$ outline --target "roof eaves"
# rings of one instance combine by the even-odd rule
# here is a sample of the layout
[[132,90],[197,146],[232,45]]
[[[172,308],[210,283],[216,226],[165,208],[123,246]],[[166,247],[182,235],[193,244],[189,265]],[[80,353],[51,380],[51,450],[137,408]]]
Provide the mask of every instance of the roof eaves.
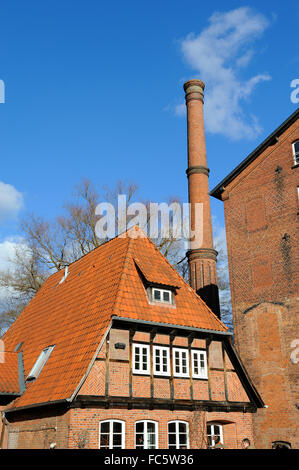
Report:
[[29,409],[34,408],[46,406],[61,404],[65,403],[65,404],[70,402],[70,399],[57,399],[59,400],[55,400],[46,402],[36,403],[24,406],[7,408],[4,409],[5,414],[12,412],[20,411]]
[[211,190],[209,194],[217,199],[221,200],[221,195],[226,185],[232,181],[235,177],[266,149],[270,145],[274,142],[275,137],[280,135],[294,122],[298,119],[299,115],[299,107],[295,112],[290,115],[280,126],[276,129],[252,152],[231,172],[217,185]]
[[232,332],[226,331],[217,330],[209,329],[199,328],[187,326],[168,323],[160,322],[156,322],[145,320],[138,319],[134,319],[127,317],[120,317],[116,315],[112,315],[112,320],[114,320],[128,322],[136,324],[142,324],[152,326],[158,326],[166,328],[178,329],[185,330],[192,332],[204,333],[221,335],[228,336],[233,336]]

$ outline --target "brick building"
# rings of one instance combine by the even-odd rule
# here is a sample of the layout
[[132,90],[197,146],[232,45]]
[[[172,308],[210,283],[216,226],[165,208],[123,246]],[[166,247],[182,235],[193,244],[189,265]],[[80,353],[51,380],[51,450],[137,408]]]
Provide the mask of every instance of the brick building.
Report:
[[299,259],[298,254],[299,230],[299,111],[298,109],[284,122],[222,181],[211,191],[211,195],[223,201],[224,206],[233,315],[236,347],[255,385],[258,389],[267,407],[260,410],[253,418],[255,446],[269,448],[278,441],[283,442],[295,448],[299,448],[298,415],[299,411],[298,358],[295,349],[299,343],[298,306],[299,277],[298,273]]
[[113,239],[70,265],[67,272],[59,271],[48,278],[40,290],[3,337],[5,348],[4,362],[0,363],[0,403],[3,412],[1,439],[1,448],[48,448],[55,443],[57,448],[205,448],[219,436],[226,448],[239,448],[244,437],[252,440],[252,415],[264,404],[250,380],[233,346],[230,333],[194,291],[171,266],[152,242],[134,227],[125,236]]

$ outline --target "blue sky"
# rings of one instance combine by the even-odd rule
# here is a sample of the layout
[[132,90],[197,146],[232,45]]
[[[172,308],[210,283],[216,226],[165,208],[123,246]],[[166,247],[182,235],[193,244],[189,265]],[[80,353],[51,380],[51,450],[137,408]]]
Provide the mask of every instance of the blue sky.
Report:
[[[92,0],[78,1],[54,0],[50,2],[10,0],[1,4],[0,53],[0,78],[5,82],[5,103],[0,104],[0,256],[5,248],[5,242],[19,234],[18,224],[21,217],[29,211],[49,218],[59,214],[64,203],[70,198],[73,186],[83,177],[90,178],[100,189],[103,184],[113,186],[117,180],[134,181],[139,185],[141,198],[162,202],[172,194],[187,202],[187,181],[185,173],[187,163],[185,115],[181,105],[184,101],[183,82],[191,78],[203,78],[206,83],[206,112],[208,164],[210,168],[210,189],[214,186],[243,159],[298,106],[290,101],[290,82],[299,76],[298,22],[299,3],[291,0],[206,2],[174,0],[156,1],[121,1],[107,2]],[[212,213],[223,226],[223,210],[221,201],[212,200]]]

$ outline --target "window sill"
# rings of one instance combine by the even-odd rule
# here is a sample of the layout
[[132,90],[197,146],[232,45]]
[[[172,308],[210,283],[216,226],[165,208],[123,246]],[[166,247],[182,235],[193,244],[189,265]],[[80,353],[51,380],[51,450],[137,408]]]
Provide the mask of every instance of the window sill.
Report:
[[293,169],[294,169],[299,167],[299,163],[298,163],[294,165],[290,168]]

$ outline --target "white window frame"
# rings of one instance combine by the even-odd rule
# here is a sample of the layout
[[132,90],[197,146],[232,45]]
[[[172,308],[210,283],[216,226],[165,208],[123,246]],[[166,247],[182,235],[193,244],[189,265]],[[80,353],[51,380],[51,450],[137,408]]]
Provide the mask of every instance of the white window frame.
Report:
[[52,345],[45,348],[40,354],[34,365],[28,375],[26,379],[27,380],[32,380],[37,379],[42,370],[49,358],[55,346],[56,345]]
[[[99,449],[106,449],[106,447],[102,446],[101,445],[101,434],[105,434],[109,435],[109,449],[119,449],[120,447],[113,447],[113,423],[119,423],[121,424],[121,449],[125,449],[125,421],[114,419],[109,419],[101,421],[100,420],[99,427]],[[103,423],[107,423],[108,421],[110,425],[109,432],[109,434],[101,432],[101,427]]]
[[[206,351],[192,349],[191,352],[192,375],[193,378],[197,378],[206,379],[208,378],[207,365],[207,358]],[[202,355],[204,359],[204,371],[202,374],[200,364],[201,360],[200,356]],[[195,356],[197,355],[199,356],[197,360],[198,362],[198,373],[195,372]]]
[[299,149],[296,153],[295,146],[297,143],[299,147],[299,140],[296,140],[296,141],[292,143],[292,149],[294,162],[295,164],[299,164]]
[[[132,369],[134,374],[150,375],[150,349],[149,345],[142,344],[138,343],[133,343],[133,365]],[[144,349],[148,352],[146,353],[147,357],[147,365],[146,369],[142,369],[143,363],[142,359],[143,353],[144,352],[140,352],[140,363],[141,369],[136,369],[135,354],[135,352],[137,348]]]
[[[179,442],[179,424],[183,424],[186,425],[186,433],[182,433],[187,435],[186,444],[186,448],[188,449],[190,448],[189,437],[189,422],[182,420],[172,420],[167,423],[168,446],[169,449],[172,448],[180,449],[181,448]],[[175,447],[172,444],[170,448],[169,438],[169,434],[175,434],[175,438],[176,442]],[[169,433],[169,427],[168,429],[169,424],[173,424],[171,423],[175,423],[175,433]]]
[[[162,303],[170,305],[172,304],[172,291],[167,289],[162,289],[154,287],[152,289],[152,302],[158,303]],[[154,291],[159,291],[161,294],[161,298],[160,300],[156,300],[154,297]],[[163,293],[165,292],[169,293],[169,301],[165,301],[163,298]]]
[[207,426],[211,426],[211,434],[208,434],[207,432],[207,436],[211,436],[212,447],[213,446],[215,445],[215,440],[213,439],[212,438],[213,435],[215,435],[214,428],[214,426],[218,426],[220,429],[220,441],[222,445],[223,443],[223,425],[221,423],[215,422],[207,422]]
[[[178,348],[173,348],[173,376],[176,377],[190,377],[189,364],[189,351],[188,349]],[[176,352],[180,353],[179,354],[179,362],[180,372],[176,372],[176,366],[175,362],[176,358]],[[182,364],[183,358],[183,354],[186,353],[186,373],[182,372],[183,365]]]
[[[170,376],[170,351],[169,347],[157,346],[153,346],[153,371],[154,375],[165,376]],[[162,370],[157,371],[156,366],[156,352],[160,350],[160,368],[162,369],[162,363],[163,351],[166,351],[167,363],[167,370],[166,372]]]
[[[155,437],[155,445],[154,449],[159,449],[159,438],[158,427],[158,423],[157,421],[149,420],[139,420],[135,422],[135,449],[148,449],[148,438],[147,440],[148,433],[147,428],[148,423],[153,423],[155,427],[154,435]],[[144,443],[143,447],[139,446],[137,446],[136,439],[136,433],[137,435],[136,429],[136,425],[139,423],[144,423],[144,427],[143,436]],[[137,433],[140,434],[142,433]]]

